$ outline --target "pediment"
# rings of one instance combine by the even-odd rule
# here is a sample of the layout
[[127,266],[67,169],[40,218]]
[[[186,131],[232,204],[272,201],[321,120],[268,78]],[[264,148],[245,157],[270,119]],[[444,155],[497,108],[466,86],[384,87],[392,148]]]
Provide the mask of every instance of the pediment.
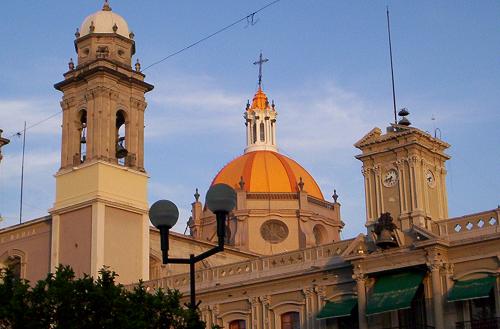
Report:
[[377,127],[375,127],[358,141],[354,145],[355,147],[360,149],[368,143],[370,143],[374,142],[379,139],[382,133],[381,129]]

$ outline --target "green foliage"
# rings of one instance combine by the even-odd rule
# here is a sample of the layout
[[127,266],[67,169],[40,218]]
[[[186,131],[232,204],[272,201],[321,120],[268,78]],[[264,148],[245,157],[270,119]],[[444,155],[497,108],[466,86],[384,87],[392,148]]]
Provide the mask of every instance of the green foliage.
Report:
[[198,312],[181,306],[181,294],[176,290],[157,290],[151,294],[141,282],[131,290],[127,290],[124,286],[116,283],[116,273],[103,268],[100,272],[99,277],[95,280],[91,277],[76,278],[72,269],[68,266],[60,266],[54,274],[50,273],[45,279],[37,282],[34,286],[30,286],[28,281],[16,278],[10,270],[3,270],[0,274],[0,329],[60,328],[85,329],[96,328],[105,329],[109,328],[136,329],[205,329],[205,323],[201,321]]

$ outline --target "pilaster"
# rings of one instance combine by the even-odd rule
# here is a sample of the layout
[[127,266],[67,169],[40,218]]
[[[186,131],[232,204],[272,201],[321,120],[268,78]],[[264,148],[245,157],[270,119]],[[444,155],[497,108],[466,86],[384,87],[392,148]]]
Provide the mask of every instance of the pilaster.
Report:
[[356,282],[357,295],[358,299],[358,311],[359,329],[368,329],[368,326],[366,314],[366,301],[367,303],[366,294],[366,283],[367,277],[362,268],[359,264],[354,265],[354,273],[352,277]]

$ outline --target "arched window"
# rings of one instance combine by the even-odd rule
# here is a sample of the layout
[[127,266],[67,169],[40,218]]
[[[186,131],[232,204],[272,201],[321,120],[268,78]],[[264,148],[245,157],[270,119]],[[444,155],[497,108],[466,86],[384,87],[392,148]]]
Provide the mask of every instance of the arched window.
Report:
[[314,236],[316,245],[321,245],[326,243],[327,241],[327,236],[325,228],[321,225],[320,226],[319,224],[314,226],[313,231]]
[[257,140],[257,128],[256,123],[253,123],[252,128],[252,138],[254,144]]
[[246,329],[246,324],[245,320],[234,320],[229,323],[229,329]]
[[271,142],[274,146],[275,143],[274,136],[275,135],[274,132],[275,127],[274,122],[275,121],[271,121],[271,127],[270,136]]
[[264,122],[261,122],[260,125],[260,139],[263,143],[265,140],[265,129]]
[[116,157],[119,165],[123,165],[127,164],[125,160],[128,153],[126,146],[126,114],[123,110],[119,110],[116,114]]
[[79,140],[80,150],[79,152],[80,156],[80,162],[82,163],[86,160],[86,156],[87,128],[87,111],[82,109],[79,113],[79,126],[78,128],[80,132],[80,142]]
[[300,329],[300,317],[298,312],[288,312],[281,315],[281,328],[284,329]]
[[9,257],[6,264],[7,266],[12,272],[15,278],[20,279],[21,277],[21,257],[16,255],[17,256],[9,256]]

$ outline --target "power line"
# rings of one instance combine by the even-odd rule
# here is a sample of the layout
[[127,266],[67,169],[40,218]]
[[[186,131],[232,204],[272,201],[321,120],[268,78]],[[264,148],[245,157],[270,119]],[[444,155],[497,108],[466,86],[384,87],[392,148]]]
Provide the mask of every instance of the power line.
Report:
[[275,0],[247,15],[220,29],[213,33],[179,50],[174,52],[163,58],[151,64],[142,70],[143,72],[155,65],[159,64],[168,59],[193,47],[211,38],[216,35],[225,31],[241,22],[246,20],[248,22],[253,25],[255,23],[254,18],[255,14],[256,14],[275,4],[282,0]]
[[[25,127],[25,130],[28,130],[37,126],[53,118],[58,115],[62,112],[62,110],[50,116],[29,126]],[[15,136],[20,136],[23,134],[23,130],[14,133],[8,137],[9,139]]]
[[[247,15],[220,29],[213,33],[193,43],[186,46],[179,50],[174,52],[163,58],[151,64],[142,70],[142,72],[156,65],[161,63],[166,60],[187,50],[225,31],[241,22],[246,20],[250,25],[254,25],[256,22],[254,19],[255,14],[256,14],[275,4],[282,0],[275,0]],[[63,111],[60,111],[32,125],[26,127],[26,130],[33,128],[47,121],[60,114]],[[11,138],[15,136],[20,136],[23,134],[23,130],[16,132],[6,138]]]

